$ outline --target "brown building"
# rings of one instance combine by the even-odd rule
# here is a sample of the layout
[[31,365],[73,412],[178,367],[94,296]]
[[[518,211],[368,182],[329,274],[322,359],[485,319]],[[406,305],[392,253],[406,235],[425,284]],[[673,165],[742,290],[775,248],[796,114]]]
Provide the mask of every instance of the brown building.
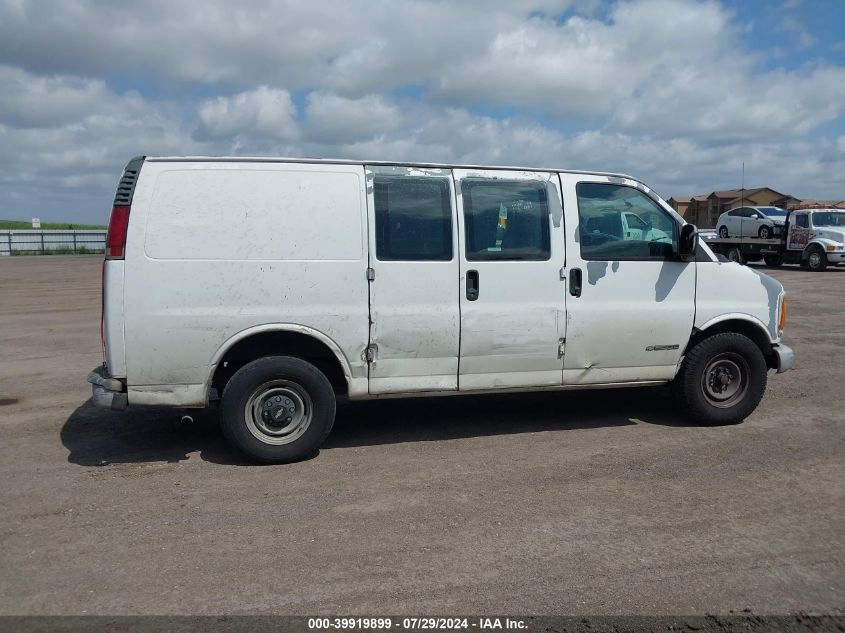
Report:
[[693,197],[685,196],[673,196],[668,199],[667,202],[673,209],[686,219],[687,219],[687,211]]

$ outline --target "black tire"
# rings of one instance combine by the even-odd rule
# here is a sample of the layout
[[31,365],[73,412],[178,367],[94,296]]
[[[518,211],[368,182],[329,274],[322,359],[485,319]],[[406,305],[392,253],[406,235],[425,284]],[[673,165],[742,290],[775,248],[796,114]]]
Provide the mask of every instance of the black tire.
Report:
[[[672,384],[673,395],[682,412],[695,422],[702,425],[724,425],[739,423],[756,409],[764,393],[767,382],[767,365],[763,354],[755,343],[742,334],[727,332],[713,335],[699,342],[686,354],[680,370]],[[726,369],[729,383],[720,382],[725,374],[721,371]],[[734,380],[738,381],[734,387]]]
[[770,239],[772,235],[772,231],[771,227],[764,225],[759,228],[758,233],[758,237],[762,239]]
[[732,247],[728,250],[727,257],[728,259],[739,264],[745,264],[745,259],[740,248],[738,247]]
[[725,238],[729,237],[729,235],[728,230],[726,226],[720,226],[718,230],[718,234],[720,238]]
[[284,356],[269,356],[250,362],[235,373],[226,385],[221,399],[220,420],[223,434],[230,443],[256,462],[270,464],[290,463],[314,455],[331,431],[335,419],[336,403],[334,391],[327,377],[313,365],[299,358]]
[[764,255],[764,261],[766,265],[772,267],[776,267],[782,265],[783,261],[782,256],[778,255]]
[[816,272],[824,271],[827,267],[828,263],[825,251],[820,246],[814,246],[809,250],[806,262],[806,267],[810,270]]

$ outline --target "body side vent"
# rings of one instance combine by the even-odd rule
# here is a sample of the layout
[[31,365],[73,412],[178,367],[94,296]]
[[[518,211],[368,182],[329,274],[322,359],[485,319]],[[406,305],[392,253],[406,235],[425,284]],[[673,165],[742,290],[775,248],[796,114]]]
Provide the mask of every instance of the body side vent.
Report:
[[114,201],[114,206],[127,206],[131,205],[133,195],[138,175],[142,164],[145,158],[144,156],[138,156],[131,159],[125,168],[118,185]]

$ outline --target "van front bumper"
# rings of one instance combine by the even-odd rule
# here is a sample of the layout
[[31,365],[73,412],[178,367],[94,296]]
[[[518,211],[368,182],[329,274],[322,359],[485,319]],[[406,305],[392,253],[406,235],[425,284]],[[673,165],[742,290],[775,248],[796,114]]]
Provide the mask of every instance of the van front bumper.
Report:
[[782,373],[790,369],[792,366],[794,358],[794,351],[789,347],[782,344],[772,345],[772,350],[775,355],[777,365],[776,366],[777,373]]
[[105,365],[101,365],[88,374],[87,381],[92,384],[92,400],[96,406],[116,410],[122,410],[127,408],[128,404],[128,399],[123,382],[108,375],[107,369]]

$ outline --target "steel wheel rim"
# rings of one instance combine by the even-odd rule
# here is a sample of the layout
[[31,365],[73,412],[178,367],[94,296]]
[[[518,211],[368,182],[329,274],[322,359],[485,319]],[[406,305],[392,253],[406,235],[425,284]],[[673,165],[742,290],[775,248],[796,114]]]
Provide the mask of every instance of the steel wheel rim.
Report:
[[720,236],[724,238],[725,237],[727,237],[728,233],[726,227],[722,227],[719,232]]
[[819,253],[814,252],[809,255],[808,260],[809,265],[813,268],[818,268],[821,262],[821,257]]
[[300,438],[309,427],[313,416],[313,403],[307,391],[295,382],[282,379],[277,379],[263,384],[254,390],[246,402],[244,412],[247,428],[254,437],[265,444],[278,445],[290,444]]
[[769,229],[765,227],[762,227],[760,231],[760,237],[763,239],[767,239],[769,236]]
[[714,406],[721,408],[728,408],[733,406],[744,398],[749,386],[749,366],[746,360],[739,354],[728,352],[716,356],[708,363],[702,375],[701,388],[706,399]]
[[739,262],[741,258],[739,253],[737,249],[732,249],[729,253],[729,259],[734,262],[739,263]]

